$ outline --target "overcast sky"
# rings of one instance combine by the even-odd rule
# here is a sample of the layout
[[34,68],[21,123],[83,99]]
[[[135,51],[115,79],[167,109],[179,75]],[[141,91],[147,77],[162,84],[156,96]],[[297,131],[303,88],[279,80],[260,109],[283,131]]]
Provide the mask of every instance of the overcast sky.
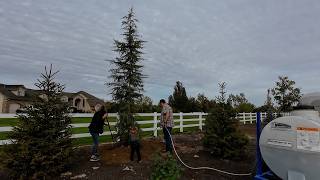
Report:
[[252,0],[141,0],[0,0],[0,83],[13,84],[23,84],[30,88],[34,88],[34,84],[45,65],[53,64],[55,69],[59,69],[58,80],[67,86],[67,91],[78,91],[83,90],[105,99],[110,99],[109,92],[104,84],[107,80],[109,65],[105,60],[114,58],[116,54],[112,53],[113,39],[121,39],[121,17],[127,14],[128,9],[133,6],[139,20],[138,29],[142,39],[146,41],[144,52],[144,72],[149,78],[145,80],[145,94],[158,101],[159,98],[167,98],[172,92],[176,80],[182,81],[186,88],[189,96],[194,96],[199,93],[204,93],[210,97],[216,97],[218,89],[218,83],[222,81],[227,82],[227,92],[232,93],[245,93],[251,102],[260,105],[264,103],[267,88],[273,87],[278,75],[285,75],[294,80],[304,93],[320,91],[319,69],[320,65],[320,0],[266,0],[262,1]]

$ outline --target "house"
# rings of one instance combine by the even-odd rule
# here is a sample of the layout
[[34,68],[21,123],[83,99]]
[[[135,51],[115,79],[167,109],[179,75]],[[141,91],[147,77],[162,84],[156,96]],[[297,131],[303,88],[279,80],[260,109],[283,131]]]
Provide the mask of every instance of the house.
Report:
[[[43,98],[44,94],[39,90],[29,89],[22,85],[12,85],[0,84],[0,113],[14,113],[22,107],[32,105],[34,97],[39,97]],[[61,98],[63,102],[68,102],[75,112],[93,112],[95,104],[104,104],[104,101],[84,91],[80,91],[76,93],[64,92],[63,93]]]

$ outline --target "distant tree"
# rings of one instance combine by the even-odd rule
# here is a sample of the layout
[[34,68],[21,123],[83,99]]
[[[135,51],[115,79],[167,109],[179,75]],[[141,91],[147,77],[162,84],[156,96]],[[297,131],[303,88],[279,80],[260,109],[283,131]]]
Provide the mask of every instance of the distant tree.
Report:
[[286,112],[292,110],[292,106],[298,103],[301,96],[300,89],[295,87],[295,81],[291,80],[286,76],[279,76],[279,80],[276,82],[276,86],[272,89],[272,93],[273,97],[279,106],[279,111]]
[[2,161],[5,165],[8,172],[12,175],[12,179],[47,179],[47,177],[53,177],[63,171],[64,171],[69,162],[72,154],[71,127],[71,117],[69,116],[70,108],[68,103],[62,101],[61,99],[64,86],[54,81],[55,75],[59,72],[52,72],[52,65],[48,71],[46,67],[44,72],[36,84],[42,94],[42,98],[35,96],[33,98],[33,105],[26,107],[23,114],[18,113],[18,123],[9,134],[8,137],[13,140],[11,145],[7,145],[4,147]]
[[174,89],[173,95],[170,95],[169,98],[169,104],[173,107],[174,111],[179,112],[187,112],[188,110],[188,103],[189,103],[185,88],[181,82],[179,81],[177,81],[175,86]]
[[153,112],[153,103],[151,98],[147,96],[143,96],[139,98],[136,101],[136,112],[139,113],[149,113]]
[[248,103],[248,102],[247,98],[246,98],[244,93],[240,93],[239,95],[230,94],[228,98],[228,100],[234,108],[235,107],[236,107],[240,105],[241,104]]
[[131,125],[135,123],[135,120],[133,114],[136,100],[142,96],[143,86],[143,78],[146,78],[142,73],[143,66],[141,63],[143,59],[142,56],[143,42],[138,34],[135,15],[132,8],[131,8],[126,16],[123,17],[122,26],[124,39],[121,41],[116,39],[114,42],[115,49],[113,50],[118,53],[118,57],[110,61],[114,68],[110,70],[110,77],[112,81],[106,84],[113,89],[111,93],[114,101],[119,105],[119,121],[116,126],[118,134],[122,142],[126,142],[128,138],[128,130]]
[[210,101],[204,94],[198,94],[197,99],[197,101],[200,107],[200,111],[204,112],[208,112],[210,108],[214,107],[215,106],[215,102],[214,100]]
[[230,103],[226,101],[226,93],[225,89],[227,84],[223,82],[219,84],[220,88],[220,95],[216,99],[217,105],[213,108],[212,108],[209,114],[206,119],[205,133],[204,142],[204,146],[208,148],[213,155],[221,158],[228,159],[237,159],[242,157],[246,154],[247,146],[249,142],[248,138],[237,129],[238,122],[235,118],[236,114]]
[[247,112],[245,113],[253,112],[255,108],[255,105],[251,103],[243,103],[241,104],[237,107],[235,109],[237,113],[238,113]]
[[266,110],[267,114],[265,120],[263,121],[264,125],[268,124],[270,122],[274,119],[273,114],[274,111],[275,113],[275,108],[274,108],[271,95],[270,96],[271,91],[269,88],[267,91],[267,95],[265,103],[266,108],[267,106],[267,112]]
[[188,110],[188,112],[197,112],[201,111],[201,108],[199,103],[196,98],[192,97],[189,97],[188,102],[188,107],[189,105]]
[[228,98],[228,101],[233,107],[236,111],[237,113],[246,112],[253,112],[255,108],[254,104],[250,103],[245,96],[245,94],[243,93],[238,94],[240,95],[236,95],[230,94]]

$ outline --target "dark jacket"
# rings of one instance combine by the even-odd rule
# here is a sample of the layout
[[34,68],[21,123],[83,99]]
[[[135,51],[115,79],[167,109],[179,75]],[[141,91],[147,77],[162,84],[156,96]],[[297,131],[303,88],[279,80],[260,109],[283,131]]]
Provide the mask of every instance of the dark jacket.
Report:
[[104,125],[104,121],[103,116],[105,115],[106,111],[102,110],[97,112],[96,112],[93,117],[91,122],[88,128],[89,128],[89,131],[94,133],[98,133],[102,134],[103,133]]

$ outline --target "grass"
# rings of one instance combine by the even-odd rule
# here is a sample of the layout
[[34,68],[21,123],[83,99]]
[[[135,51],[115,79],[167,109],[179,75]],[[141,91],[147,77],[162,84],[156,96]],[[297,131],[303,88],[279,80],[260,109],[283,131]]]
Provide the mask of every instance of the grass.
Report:
[[18,120],[17,118],[0,118],[0,127],[7,126],[13,126],[17,124]]
[[[84,145],[88,145],[93,143],[91,142],[93,142],[91,137],[83,137],[85,138],[81,138],[73,139],[73,145],[75,146]],[[108,142],[112,142],[112,140],[111,136],[100,136],[99,138],[99,142],[102,143]]]
[[[14,118],[0,118],[0,127],[9,126],[13,126],[17,125],[18,121],[18,119]],[[91,137],[86,137],[82,138],[78,138],[73,141],[74,145],[85,145],[92,144],[92,140]],[[92,118],[88,117],[76,117],[72,118],[72,124],[85,123],[90,123]],[[73,128],[72,131],[73,134],[88,133],[88,128],[86,127],[80,127],[78,128]],[[153,116],[136,116],[136,121],[140,121],[153,120]],[[101,136],[100,138],[100,142],[111,142],[112,140],[111,136]],[[185,127],[183,128],[184,132],[190,132],[195,131],[199,129],[198,127],[193,127],[187,128]],[[152,137],[153,135],[153,131],[149,131],[147,132],[143,132],[141,133],[142,137]],[[7,137],[8,132],[0,132],[0,140],[4,140],[8,138]],[[152,122],[151,124],[142,124],[138,126],[141,128],[151,128],[154,126]],[[189,116],[183,116],[184,119],[196,119],[200,116],[187,115]],[[184,125],[191,124],[198,124],[199,122],[195,120],[196,121],[184,122],[183,123]],[[109,122],[114,122],[116,121],[116,117],[109,117]],[[180,130],[181,129],[177,128],[172,130],[174,134],[179,133]],[[158,135],[162,135],[162,130],[158,130]],[[109,131],[108,127],[106,125],[105,128],[105,132]],[[180,119],[180,116],[174,116],[174,119]],[[180,124],[179,122],[175,122],[175,126],[179,126]],[[111,130],[115,130],[115,126],[111,126]]]
[[7,138],[8,132],[0,132],[0,140],[6,140],[8,137]]

